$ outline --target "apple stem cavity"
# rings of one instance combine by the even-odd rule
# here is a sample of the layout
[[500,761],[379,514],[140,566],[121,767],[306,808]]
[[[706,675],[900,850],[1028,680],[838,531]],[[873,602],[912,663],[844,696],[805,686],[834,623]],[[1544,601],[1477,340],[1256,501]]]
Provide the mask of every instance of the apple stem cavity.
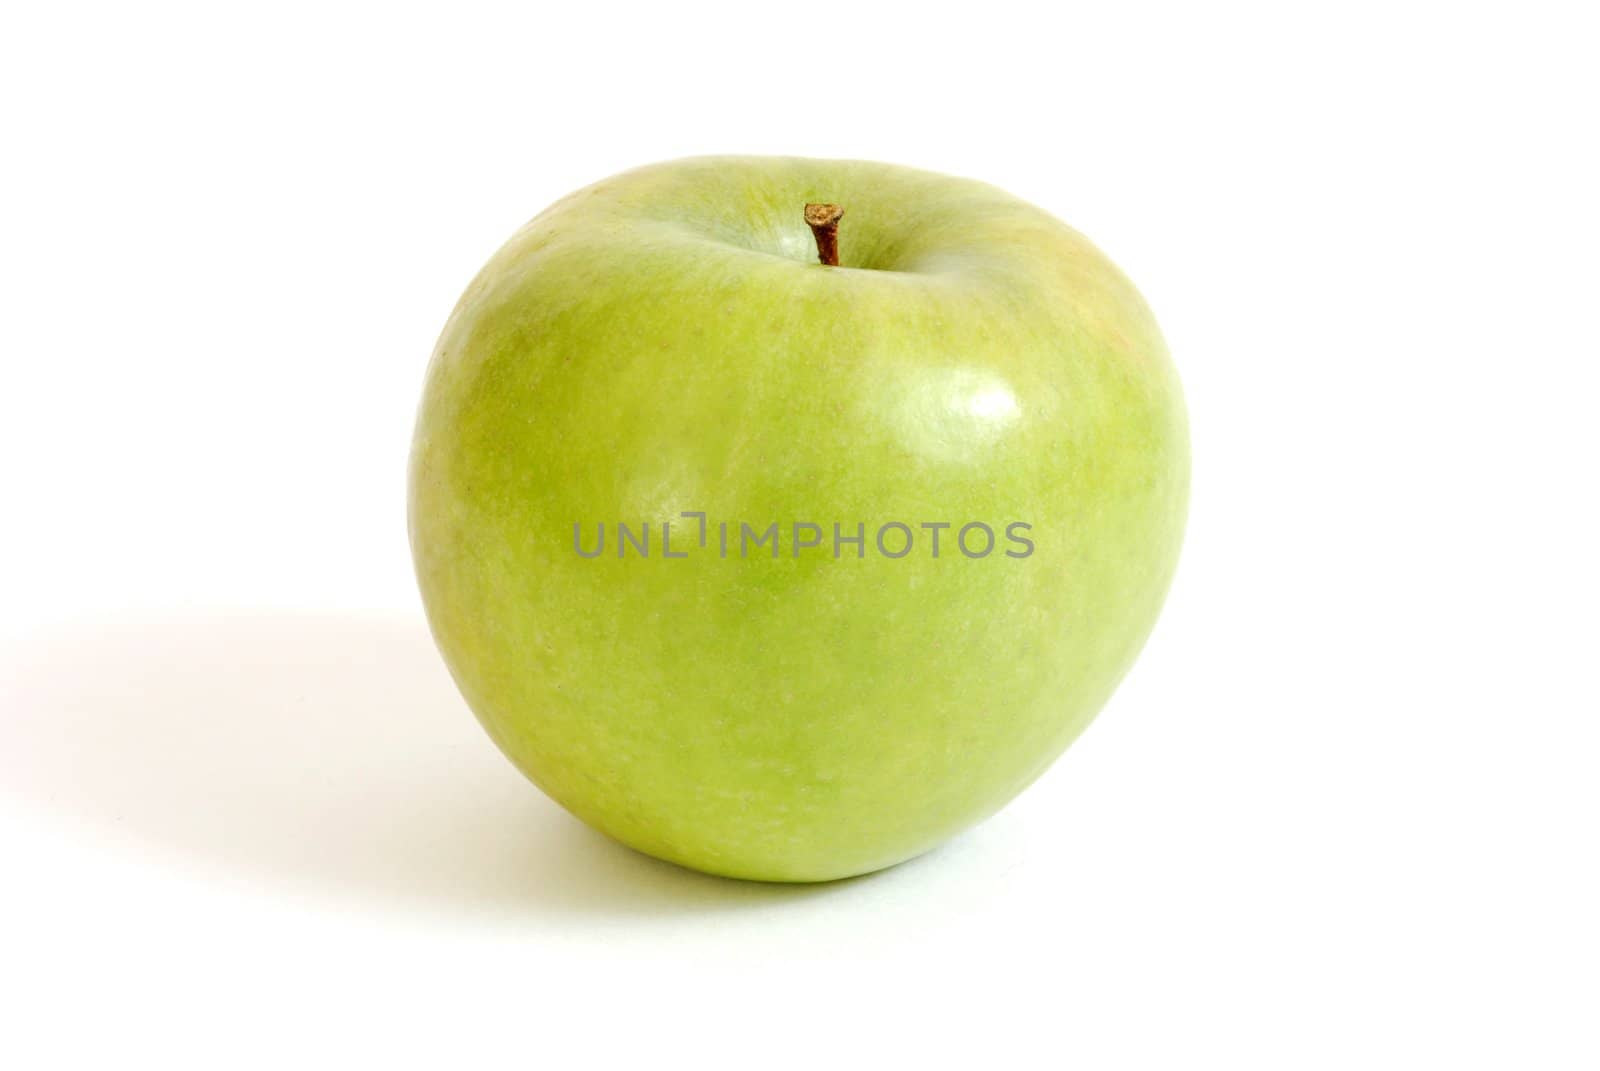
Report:
[[804,216],[815,237],[820,263],[826,266],[838,266],[838,226],[844,210],[838,205],[829,203],[807,203],[804,208]]

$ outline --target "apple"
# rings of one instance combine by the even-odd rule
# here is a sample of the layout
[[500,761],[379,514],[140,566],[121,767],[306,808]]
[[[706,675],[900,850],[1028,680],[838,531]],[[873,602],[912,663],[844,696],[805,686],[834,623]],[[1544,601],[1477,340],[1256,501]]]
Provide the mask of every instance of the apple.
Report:
[[977,182],[872,162],[729,157],[682,160],[633,170],[566,196],[516,233],[471,283],[446,324],[427,371],[409,470],[409,530],[431,631],[463,695],[497,745],[537,785],[583,821],[642,852],[718,875],[789,882],[823,881],[874,871],[918,855],[1001,808],[1043,772],[1101,709],[1147,639],[1175,570],[1186,513],[1190,460],[1182,392],[1155,320],[1132,284],[1087,240],[1039,208]]

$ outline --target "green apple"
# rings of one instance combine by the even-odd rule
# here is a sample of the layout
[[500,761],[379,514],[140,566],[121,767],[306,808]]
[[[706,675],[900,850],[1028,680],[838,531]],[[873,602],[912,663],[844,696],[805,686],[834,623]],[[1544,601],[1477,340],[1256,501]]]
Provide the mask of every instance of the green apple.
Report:
[[1181,389],[1151,312],[1129,281],[1087,240],[1043,211],[985,184],[874,162],[735,157],[690,159],[633,170],[567,196],[517,232],[473,281],[446,324],[427,372],[410,465],[408,524],[430,627],[462,693],[495,742],[534,783],[588,824],[643,852],[715,874],[780,881],[821,881],[869,872],[916,856],[1002,807],[1048,767],[1102,707],[1146,640],[1174,573],[1187,509],[1189,454]]

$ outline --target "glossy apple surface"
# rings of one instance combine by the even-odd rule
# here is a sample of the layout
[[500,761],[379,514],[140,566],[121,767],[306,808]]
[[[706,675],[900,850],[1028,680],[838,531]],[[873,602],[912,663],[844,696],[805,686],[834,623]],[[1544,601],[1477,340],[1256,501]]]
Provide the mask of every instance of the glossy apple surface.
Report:
[[[606,180],[561,200],[514,235],[471,284],[447,323],[428,369],[411,458],[409,524],[417,572],[433,633],[463,695],[497,744],[533,782],[587,823],[648,854],[721,875],[784,881],[820,881],[873,871],[915,856],[1000,808],[1048,767],[1099,711],[1147,639],[1176,566],[1186,511],[1189,456],[1181,388],[1152,315],[1130,282],[1083,237],[1039,209],[982,183],[875,163],[771,158],[700,158],[647,167]],[[843,206],[839,267],[820,264],[803,206],[824,200]],[[972,521],[996,533],[992,552],[969,558],[954,539]],[[876,536],[891,521],[906,525],[914,542],[903,558],[882,554]],[[740,553],[741,522],[757,533],[779,524],[780,548]],[[618,523],[650,531],[649,557],[616,540]],[[818,525],[821,544],[794,549],[795,523]],[[727,558],[718,550],[720,522],[735,533]],[[905,536],[889,528],[884,547],[898,553]],[[1033,552],[1006,535],[1017,521]]]

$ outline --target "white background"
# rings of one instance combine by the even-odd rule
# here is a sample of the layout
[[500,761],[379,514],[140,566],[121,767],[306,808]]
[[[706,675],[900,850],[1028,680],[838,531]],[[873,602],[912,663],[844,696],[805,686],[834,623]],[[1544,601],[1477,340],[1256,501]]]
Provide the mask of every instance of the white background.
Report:
[[[649,5],[150,4],[18,4],[0,22],[0,672],[0,1065],[43,1067],[671,1066],[1454,1067],[1594,1068],[1600,1060],[1600,706],[1595,685],[1600,232],[1593,10],[1558,4]],[[494,750],[455,694],[422,626],[403,527],[404,461],[424,364],[449,308],[482,261],[524,220],[567,191],[638,163],[707,151],[873,157],[984,178],[1042,205],[1093,237],[1138,282],[1161,320],[1189,392],[1196,459],[1190,537],[1167,611],[1140,663],[1093,728],[1043,780],[1000,816],[933,855],[868,880],[812,889],[742,886],[658,865],[591,834],[528,786]]]

